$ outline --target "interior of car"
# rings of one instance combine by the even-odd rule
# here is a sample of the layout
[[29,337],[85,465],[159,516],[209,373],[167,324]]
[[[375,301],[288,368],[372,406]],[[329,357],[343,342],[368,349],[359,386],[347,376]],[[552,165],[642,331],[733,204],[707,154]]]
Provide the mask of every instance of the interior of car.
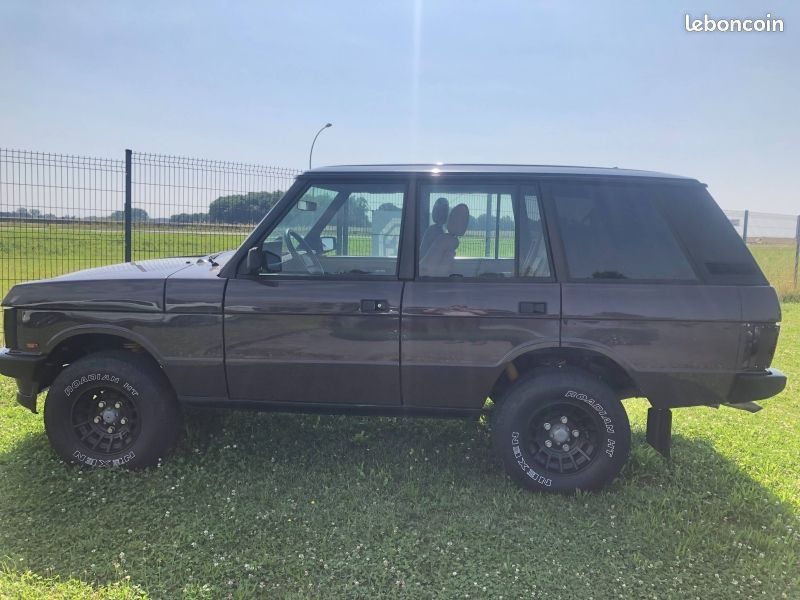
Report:
[[[397,260],[406,186],[400,183],[382,184],[315,184],[309,187],[280,220],[263,242],[259,275],[280,273],[303,276],[394,276],[397,272]],[[420,278],[481,278],[550,277],[550,269],[538,197],[526,194],[522,202],[513,202],[517,191],[509,185],[490,188],[460,185],[440,185],[424,187],[419,199],[420,226],[418,256]]]

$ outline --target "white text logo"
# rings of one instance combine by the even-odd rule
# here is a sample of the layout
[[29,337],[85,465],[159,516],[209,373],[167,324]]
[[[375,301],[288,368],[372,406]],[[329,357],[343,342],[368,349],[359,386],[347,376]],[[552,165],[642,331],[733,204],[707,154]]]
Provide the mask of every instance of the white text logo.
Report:
[[784,28],[784,24],[782,19],[773,19],[770,13],[766,14],[765,18],[755,19],[750,18],[742,19],[717,19],[711,18],[708,14],[704,14],[702,19],[693,18],[687,13],[685,16],[685,30],[691,32],[783,32]]

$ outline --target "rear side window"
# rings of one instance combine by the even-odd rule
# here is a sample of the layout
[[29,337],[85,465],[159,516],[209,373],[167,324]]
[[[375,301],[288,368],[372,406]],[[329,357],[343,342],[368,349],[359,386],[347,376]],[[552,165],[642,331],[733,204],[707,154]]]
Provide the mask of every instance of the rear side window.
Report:
[[516,221],[513,206],[514,188],[510,186],[494,185],[431,184],[422,186],[420,197],[421,226],[419,252],[419,273],[421,277],[485,278],[508,278],[515,276]]
[[623,183],[603,183],[560,182],[547,185],[554,204],[557,224],[564,247],[570,280],[694,281],[696,277],[694,270],[667,223],[655,205],[657,193],[652,186]]
[[767,285],[767,282],[747,247],[728,219],[704,187],[697,184],[662,185],[659,203],[662,212],[692,257],[695,264],[706,282],[717,284]]

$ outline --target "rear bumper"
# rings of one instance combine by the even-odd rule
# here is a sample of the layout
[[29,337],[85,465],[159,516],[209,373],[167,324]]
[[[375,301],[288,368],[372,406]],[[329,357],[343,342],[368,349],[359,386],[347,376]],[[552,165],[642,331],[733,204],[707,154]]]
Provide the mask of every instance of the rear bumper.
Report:
[[741,373],[737,374],[727,400],[727,404],[737,404],[766,399],[778,394],[786,387],[787,377],[780,371],[776,369],[765,369],[767,370],[751,373]]
[[0,348],[0,374],[15,379],[17,384],[17,402],[36,413],[36,398],[40,388],[39,382],[44,369],[46,357],[39,355],[35,355],[8,350],[7,348]]

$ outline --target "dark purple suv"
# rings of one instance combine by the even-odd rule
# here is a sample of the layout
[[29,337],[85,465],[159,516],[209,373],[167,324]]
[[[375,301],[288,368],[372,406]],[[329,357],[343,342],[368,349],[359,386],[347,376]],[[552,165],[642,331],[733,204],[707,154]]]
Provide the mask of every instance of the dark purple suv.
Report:
[[665,456],[670,450],[671,408],[704,405],[759,409],[753,402],[782,391],[786,377],[770,367],[779,332],[780,302],[741,239],[699,181],[657,173],[598,168],[470,165],[389,165],[321,168],[304,173],[237,250],[201,257],[154,260],[94,269],[14,287],[4,299],[6,347],[0,355],[0,373],[17,378],[19,403],[35,411],[37,394],[49,387],[44,416],[48,437],[63,459],[89,466],[148,467],[169,450],[180,431],[182,405],[402,415],[476,416],[490,410],[494,446],[509,475],[527,488],[562,492],[599,488],[617,476],[630,450],[630,426],[621,400],[636,396],[650,399],[646,440]]

